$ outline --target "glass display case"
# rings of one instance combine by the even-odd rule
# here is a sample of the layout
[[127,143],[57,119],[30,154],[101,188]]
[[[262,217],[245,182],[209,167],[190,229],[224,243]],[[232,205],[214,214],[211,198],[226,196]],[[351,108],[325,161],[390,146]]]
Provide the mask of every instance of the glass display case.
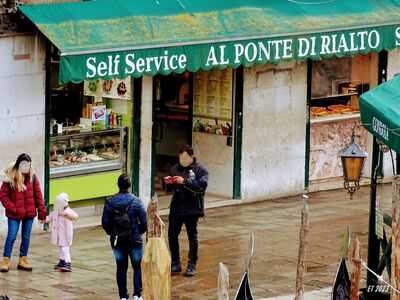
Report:
[[92,173],[124,169],[126,152],[124,140],[124,131],[122,128],[105,130],[67,134],[50,137],[50,178],[57,178]]

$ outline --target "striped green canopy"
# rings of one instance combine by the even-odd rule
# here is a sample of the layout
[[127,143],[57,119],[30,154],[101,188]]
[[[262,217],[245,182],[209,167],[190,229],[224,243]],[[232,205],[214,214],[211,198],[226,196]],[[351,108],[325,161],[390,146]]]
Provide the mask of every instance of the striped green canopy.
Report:
[[69,81],[77,82],[88,79],[149,75],[188,71],[194,72],[200,69],[235,67],[242,65],[249,66],[254,64],[275,63],[286,60],[316,59],[357,54],[392,49],[400,44],[400,0],[228,0],[93,0],[80,2],[31,5],[24,5],[19,8],[61,52],[60,80],[63,84]]

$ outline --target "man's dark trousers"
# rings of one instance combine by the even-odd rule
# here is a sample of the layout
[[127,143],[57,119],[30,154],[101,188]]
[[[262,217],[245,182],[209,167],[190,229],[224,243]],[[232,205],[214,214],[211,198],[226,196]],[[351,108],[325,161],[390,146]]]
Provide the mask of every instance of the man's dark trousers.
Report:
[[197,233],[198,216],[188,215],[175,215],[171,214],[169,218],[169,227],[168,232],[172,263],[176,264],[180,263],[179,244],[178,238],[182,228],[182,225],[185,224],[189,242],[189,247],[188,262],[196,265],[198,257],[198,231]]

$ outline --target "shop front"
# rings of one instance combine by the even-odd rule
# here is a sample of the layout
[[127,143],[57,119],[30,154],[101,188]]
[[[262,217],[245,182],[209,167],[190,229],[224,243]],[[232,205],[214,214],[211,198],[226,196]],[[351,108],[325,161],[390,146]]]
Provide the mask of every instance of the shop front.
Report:
[[[379,57],[383,57],[376,53],[367,54],[312,62],[310,67],[312,76],[311,83],[311,96],[309,100],[310,118],[310,164],[309,177],[311,189],[320,190],[326,188],[339,188],[342,184],[342,168],[340,160],[337,154],[348,145],[353,129],[358,142],[364,150],[372,150],[372,140],[368,138],[367,132],[361,125],[359,109],[359,95],[378,85],[379,67]],[[366,165],[364,174],[368,174],[368,169]]]
[[116,189],[108,185],[122,172],[129,172],[134,178],[134,190],[147,202],[156,190],[161,195],[161,180],[176,161],[176,153],[182,144],[192,144],[200,160],[210,171],[209,194],[225,198],[267,198],[295,193],[309,185],[337,179],[341,175],[337,153],[346,143],[354,127],[364,148],[370,148],[366,131],[360,128],[358,95],[378,84],[384,53],[400,46],[399,6],[391,1],[357,1],[351,4],[343,0],[320,4],[281,1],[229,4],[221,0],[209,5],[197,0],[183,7],[179,2],[160,1],[145,5],[123,0],[114,1],[111,10],[103,0],[72,3],[21,6],[21,10],[59,51],[58,71],[51,72],[62,87],[56,86],[51,91],[48,125],[49,143],[49,184],[51,196],[63,189],[77,188],[75,199],[95,199],[113,193]]
[[116,181],[121,172],[131,174],[132,166],[134,135],[133,136],[134,110],[133,83],[130,77],[122,79],[96,80],[86,80],[78,84],[71,83],[60,85],[58,81],[59,60],[56,53],[53,53],[50,67],[51,89],[48,120],[49,124],[48,150],[49,168],[49,200],[51,205],[59,193],[68,191],[72,201],[91,200],[94,204],[96,199],[102,199],[117,192]]

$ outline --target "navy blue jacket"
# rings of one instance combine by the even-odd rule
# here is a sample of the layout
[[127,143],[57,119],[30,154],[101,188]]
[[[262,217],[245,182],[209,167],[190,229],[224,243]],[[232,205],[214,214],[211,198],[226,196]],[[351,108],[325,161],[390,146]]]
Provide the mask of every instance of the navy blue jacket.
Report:
[[204,195],[208,185],[208,171],[204,166],[196,162],[193,163],[193,164],[187,167],[182,167],[179,163],[172,167],[170,174],[172,176],[180,176],[184,178],[184,184],[182,185],[177,184],[169,186],[169,189],[173,191],[173,195],[170,207],[170,214],[173,215],[197,216],[201,217],[204,216]]
[[[102,226],[106,233],[110,235],[112,218],[112,208],[119,209],[124,209],[129,205],[128,215],[130,219],[130,221],[132,228],[132,232],[131,241],[136,244],[138,243],[142,243],[142,236],[147,230],[147,215],[143,205],[139,198],[130,193],[118,193],[105,202],[102,219]],[[116,237],[111,236],[111,244]]]

